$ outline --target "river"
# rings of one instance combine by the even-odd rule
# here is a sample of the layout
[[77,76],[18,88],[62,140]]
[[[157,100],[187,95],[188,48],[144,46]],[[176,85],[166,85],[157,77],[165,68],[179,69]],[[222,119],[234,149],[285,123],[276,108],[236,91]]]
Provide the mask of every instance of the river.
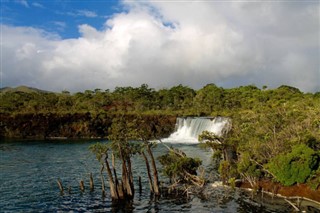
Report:
[[[139,175],[142,176],[143,187],[141,195],[137,189],[133,204],[112,204],[108,189],[105,199],[101,195],[100,175],[99,171],[100,166],[94,155],[89,152],[88,147],[97,141],[89,140],[76,141],[72,140],[50,141],[0,141],[0,189],[0,212],[199,212],[203,213],[210,212],[292,212],[291,205],[280,199],[260,198],[259,201],[252,199],[251,194],[240,189],[233,190],[228,188],[218,189],[206,199],[193,195],[187,199],[176,197],[167,198],[161,197],[156,200],[150,195],[145,170],[145,165],[141,157],[134,157],[133,162],[134,175],[136,184]],[[202,150],[195,144],[173,144],[174,147],[182,149],[188,155],[201,158],[206,169],[210,170],[211,160],[211,151]],[[70,187],[71,191],[61,195],[56,181],[60,178],[65,188]],[[92,192],[88,189],[90,172],[93,176],[96,189]],[[165,147],[159,144],[154,150],[156,157],[165,152]],[[79,190],[79,184],[80,180],[84,180],[86,189],[83,193]],[[161,181],[167,181],[166,177],[161,177]],[[211,172],[216,173],[211,167]]]

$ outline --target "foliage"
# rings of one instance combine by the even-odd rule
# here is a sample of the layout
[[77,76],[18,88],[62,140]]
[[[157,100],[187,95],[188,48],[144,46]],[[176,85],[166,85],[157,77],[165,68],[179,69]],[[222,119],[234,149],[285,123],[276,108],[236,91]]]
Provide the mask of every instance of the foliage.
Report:
[[251,151],[246,151],[242,153],[241,154],[237,163],[237,171],[240,176],[250,183],[251,187],[255,188],[257,184],[257,180],[258,180],[263,177],[264,173],[263,169],[257,162],[252,159],[253,158],[252,153],[249,152]]
[[214,111],[216,112],[220,111],[222,106],[223,106],[224,94],[224,89],[220,88],[213,84],[209,84],[204,87],[198,91],[195,97],[195,104],[196,114],[199,115],[206,115],[210,114]]
[[271,172],[275,175],[276,179],[282,183],[283,185],[288,186],[292,185],[296,183],[303,183],[309,178],[312,173],[318,169],[320,160],[320,155],[316,152],[304,144],[299,144],[301,145],[296,145],[292,147],[292,151],[288,153],[283,155],[279,155],[270,161],[267,166]]
[[200,142],[206,146],[204,147],[209,147],[214,151],[213,156],[219,159],[223,156],[223,160],[220,161],[219,168],[218,170],[220,174],[220,176],[224,183],[226,183],[228,179],[232,178],[236,178],[237,174],[235,162],[237,159],[235,152],[235,146],[233,146],[232,141],[233,140],[226,140],[226,133],[223,138],[223,136],[218,136],[211,132],[205,131],[198,136]]
[[214,150],[220,150],[223,145],[223,138],[218,136],[215,134],[211,132],[207,131],[203,131],[198,137],[198,140],[207,147],[212,148]]
[[229,175],[230,174],[229,169],[230,171],[231,166],[229,161],[224,160],[220,162],[218,171],[219,171],[220,176],[224,183],[230,178]]
[[168,177],[174,182],[181,182],[190,183],[190,182],[187,175],[186,177],[186,174],[196,175],[199,167],[202,163],[200,159],[187,157],[184,153],[180,154],[181,152],[180,150],[170,150],[169,152],[163,155],[158,157],[159,162],[162,164],[163,168],[163,173]]
[[307,183],[310,187],[314,190],[318,189],[320,186],[320,165],[317,171],[313,171],[311,175],[310,175],[308,180]]
[[92,145],[89,148],[90,151],[95,154],[98,161],[102,164],[104,164],[104,160],[103,157],[106,157],[109,149],[109,146],[107,144],[97,143]]

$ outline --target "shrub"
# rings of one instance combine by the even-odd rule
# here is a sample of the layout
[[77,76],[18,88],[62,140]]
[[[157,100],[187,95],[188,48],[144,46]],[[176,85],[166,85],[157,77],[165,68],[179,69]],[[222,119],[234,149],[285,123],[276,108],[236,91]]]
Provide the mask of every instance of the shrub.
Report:
[[[201,164],[202,163],[200,159],[196,158],[191,158],[184,155],[179,155],[176,153],[178,152],[173,150],[168,152],[168,153],[158,157],[158,158],[160,162],[163,166],[163,171],[164,175],[165,175],[175,182],[177,181],[188,182],[186,175],[186,173],[193,175],[197,175],[197,170]],[[180,149],[179,152],[181,152]]]
[[318,169],[320,157],[318,153],[304,144],[299,144],[301,145],[296,145],[292,147],[292,152],[285,154],[280,154],[272,160],[267,166],[271,172],[272,172],[276,179],[278,181],[287,187],[296,183],[305,183],[311,174]]

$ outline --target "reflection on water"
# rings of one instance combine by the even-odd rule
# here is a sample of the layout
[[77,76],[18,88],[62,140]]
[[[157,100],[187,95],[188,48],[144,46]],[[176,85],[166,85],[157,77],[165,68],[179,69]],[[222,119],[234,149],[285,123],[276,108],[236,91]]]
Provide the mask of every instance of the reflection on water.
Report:
[[[292,206],[280,199],[265,198],[256,201],[251,198],[251,194],[238,189],[234,190],[225,187],[219,188],[209,188],[198,196],[190,194],[189,197],[175,196],[163,197],[156,199],[149,194],[147,177],[145,175],[145,165],[142,157],[136,156],[133,163],[135,182],[136,187],[139,174],[142,178],[142,193],[136,192],[134,201],[130,203],[113,203],[108,192],[106,197],[102,198],[99,169],[100,166],[94,156],[88,150],[88,146],[95,142],[60,141],[12,142],[1,142],[0,147],[0,212],[118,212],[238,212],[292,212]],[[175,144],[174,146],[183,150],[188,155],[201,158],[205,167],[212,170],[210,174],[216,177],[216,171],[212,169],[211,152],[201,149],[194,145]],[[56,182],[59,177],[65,188],[71,188],[70,194],[68,190],[61,196]],[[93,173],[95,184],[95,192],[89,192],[89,173]],[[165,149],[161,144],[154,149],[156,157],[164,153]],[[79,188],[79,180],[84,180],[87,190],[82,193]]]

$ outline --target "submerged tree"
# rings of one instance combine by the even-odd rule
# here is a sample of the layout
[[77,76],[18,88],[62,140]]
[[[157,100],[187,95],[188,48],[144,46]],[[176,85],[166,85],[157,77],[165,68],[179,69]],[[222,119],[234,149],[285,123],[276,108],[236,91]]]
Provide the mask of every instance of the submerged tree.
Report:
[[205,145],[205,147],[208,147],[215,151],[219,153],[223,159],[223,160],[228,161],[232,161],[234,158],[234,150],[232,146],[226,142],[224,138],[213,133],[208,131],[204,131],[198,136],[199,141]]
[[[161,195],[160,194],[159,180],[158,173],[154,156],[151,150],[151,146],[152,148],[155,144],[148,141],[144,141],[143,143],[140,143],[137,149],[137,151],[142,157],[145,162],[146,166],[146,170],[148,178],[149,184],[150,189],[152,193],[153,193],[157,196]],[[151,168],[150,166],[149,157],[151,160]],[[148,153],[148,157],[147,155]]]
[[[132,119],[123,115],[114,119],[111,125],[109,138],[111,142],[108,144],[96,144],[90,147],[91,151],[96,154],[97,158],[102,164],[102,171],[106,166],[111,192],[111,196],[113,200],[124,199],[133,199],[135,191],[134,189],[131,157],[137,153],[143,156],[146,164],[148,177],[149,177],[150,187],[151,191],[156,195],[160,195],[158,174],[154,157],[151,149],[154,144],[148,141],[152,134],[151,128],[140,120],[138,119]],[[120,160],[122,174],[121,175],[121,180],[118,180],[115,164],[116,159]],[[108,152],[111,152],[112,160],[112,170],[108,161]],[[148,156],[147,158],[146,152],[151,160],[151,165],[153,172],[152,176]],[[135,140],[135,142],[131,141]]]
[[234,178],[236,176],[235,163],[237,159],[236,146],[236,145],[233,140],[229,139],[227,135],[230,131],[232,126],[230,120],[226,121],[228,122],[225,126],[225,127],[221,132],[221,136],[216,135],[212,132],[207,131],[203,131],[198,137],[198,139],[202,145],[206,148],[211,148],[214,152],[214,156],[218,158],[220,160],[221,158],[223,159],[220,163],[219,168],[219,172],[222,179],[225,184],[230,178]]
[[[158,132],[157,127],[160,125],[155,124],[153,120],[149,123],[148,123],[143,119],[140,116],[137,122],[138,126],[138,132],[139,138],[142,142],[139,152],[143,158],[146,164],[148,178],[151,192],[153,192],[156,196],[160,195],[159,179],[158,174],[158,170],[156,164],[155,158],[152,151],[152,148],[156,146],[156,142],[152,142],[149,140],[158,138],[157,134]],[[151,176],[151,173],[150,165],[149,163],[149,159],[151,160],[152,174]]]
[[[133,144],[129,142],[137,137],[134,122],[130,122],[123,116],[119,117],[114,119],[110,131],[109,140],[112,141],[110,145],[113,153],[121,162],[121,168],[122,172],[121,181],[118,186],[118,193],[120,194],[120,198],[127,198],[132,199],[134,195],[134,190],[133,179],[131,157],[136,153]],[[115,168],[113,162],[114,173],[116,174]]]
[[[110,129],[110,134],[109,138],[112,142],[109,144],[102,144],[98,143],[94,145],[90,146],[90,150],[96,155],[97,159],[101,162],[102,166],[101,172],[105,166],[108,176],[110,189],[111,191],[111,196],[113,200],[124,199],[133,199],[134,195],[133,177],[132,173],[131,158],[135,151],[132,144],[128,141],[134,138],[135,132],[133,127],[132,129],[132,124],[128,122],[123,117],[115,118]],[[122,170],[121,180],[118,180],[115,162],[116,157],[120,160],[121,164],[121,172]],[[107,152],[111,152],[112,170],[108,159],[109,153]]]
[[97,159],[101,164],[101,170],[100,170],[102,186],[102,190],[103,196],[105,193],[105,187],[103,174],[103,170],[106,169],[109,181],[110,192],[111,194],[112,199],[116,199],[115,200],[119,199],[116,182],[117,180],[114,179],[110,166],[108,159],[108,155],[109,147],[107,144],[96,143],[96,144],[90,146],[89,149],[95,154]]
[[179,183],[183,183],[195,185],[200,186],[202,187],[205,183],[205,179],[202,177],[197,175],[197,171],[201,165],[202,163],[201,159],[188,157],[185,153],[180,150],[171,148],[170,147],[168,153],[167,153],[163,155],[158,158],[160,162],[163,166],[163,173],[170,178],[170,182],[174,185],[178,184]]

